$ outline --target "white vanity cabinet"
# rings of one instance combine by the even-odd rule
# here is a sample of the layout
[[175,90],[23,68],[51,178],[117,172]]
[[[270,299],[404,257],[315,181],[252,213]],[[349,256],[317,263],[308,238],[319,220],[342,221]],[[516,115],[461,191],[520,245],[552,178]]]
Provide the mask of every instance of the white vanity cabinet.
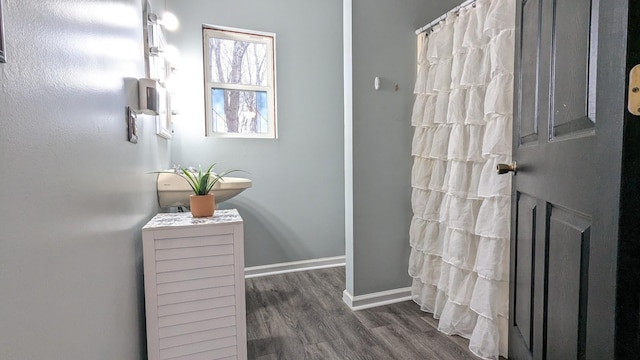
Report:
[[148,360],[181,359],[185,360],[238,359],[247,359],[244,272],[243,224],[237,210],[216,210],[212,218],[193,218],[190,213],[174,213],[158,214],[143,227],[143,252]]

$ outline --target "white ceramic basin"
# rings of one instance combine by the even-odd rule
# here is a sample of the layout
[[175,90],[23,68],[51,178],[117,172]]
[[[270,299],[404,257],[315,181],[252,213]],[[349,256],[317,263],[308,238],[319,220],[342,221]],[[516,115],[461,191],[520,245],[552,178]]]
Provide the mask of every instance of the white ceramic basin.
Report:
[[[189,196],[194,193],[188,183],[185,179],[178,175],[170,173],[159,173],[157,180],[158,203],[161,208],[181,206],[189,207]],[[223,177],[222,180],[217,182],[210,193],[214,193],[216,203],[220,203],[232,198],[253,185],[250,179],[235,177]]]

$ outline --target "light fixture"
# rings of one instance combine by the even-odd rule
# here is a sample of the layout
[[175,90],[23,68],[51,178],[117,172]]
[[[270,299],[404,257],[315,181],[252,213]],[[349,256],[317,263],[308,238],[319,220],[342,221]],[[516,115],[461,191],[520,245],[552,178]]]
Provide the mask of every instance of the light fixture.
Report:
[[162,26],[169,31],[176,31],[179,27],[179,21],[177,17],[171,12],[165,11],[160,18],[154,13],[148,13],[148,21],[152,24],[158,24]]

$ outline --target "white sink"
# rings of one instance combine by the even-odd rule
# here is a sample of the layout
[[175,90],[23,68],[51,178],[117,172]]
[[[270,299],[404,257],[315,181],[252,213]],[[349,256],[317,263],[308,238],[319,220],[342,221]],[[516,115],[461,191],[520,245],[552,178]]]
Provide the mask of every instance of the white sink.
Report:
[[[158,201],[161,208],[182,206],[189,207],[189,196],[193,194],[193,191],[186,180],[177,174],[169,173],[158,173],[157,183]],[[216,204],[230,199],[239,194],[246,189],[252,187],[252,182],[250,179],[235,177],[222,177],[222,181],[217,182],[210,193],[214,193]]]

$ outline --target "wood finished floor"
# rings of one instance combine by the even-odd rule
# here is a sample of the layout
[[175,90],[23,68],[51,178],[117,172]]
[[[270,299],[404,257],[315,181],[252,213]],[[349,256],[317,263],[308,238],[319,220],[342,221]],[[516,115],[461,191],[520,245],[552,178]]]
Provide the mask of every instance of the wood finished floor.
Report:
[[321,359],[422,360],[428,359],[447,360],[478,360],[467,348],[469,341],[457,336],[447,336],[437,331],[436,322],[430,314],[422,312],[416,304],[411,301],[354,312],[342,301],[342,293],[345,288],[345,276],[344,267],[333,268],[246,279],[247,322],[248,352],[249,358],[262,360],[283,359],[299,360],[308,359]]

